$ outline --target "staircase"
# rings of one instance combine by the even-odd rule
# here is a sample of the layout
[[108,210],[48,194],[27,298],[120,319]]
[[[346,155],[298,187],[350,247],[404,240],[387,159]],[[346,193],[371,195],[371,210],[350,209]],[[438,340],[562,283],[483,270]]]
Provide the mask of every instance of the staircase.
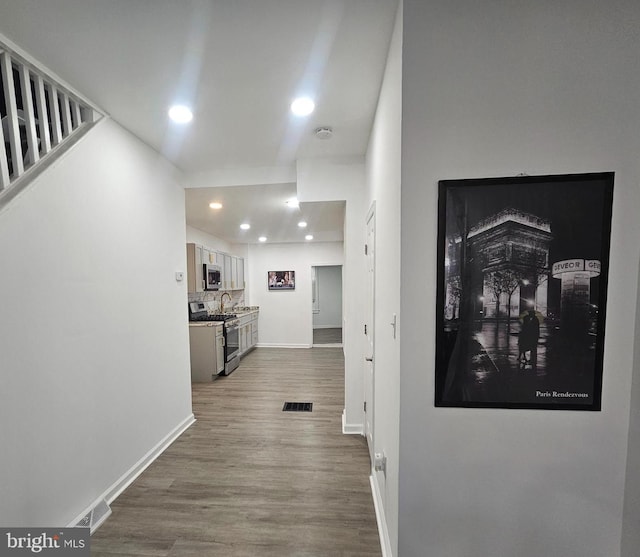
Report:
[[4,149],[0,148],[0,210],[35,177],[44,166],[44,162],[52,159],[55,153],[61,153],[78,140],[102,115],[43,69],[19,54],[14,47],[0,37],[0,115],[2,124],[0,128],[0,144],[4,145]]

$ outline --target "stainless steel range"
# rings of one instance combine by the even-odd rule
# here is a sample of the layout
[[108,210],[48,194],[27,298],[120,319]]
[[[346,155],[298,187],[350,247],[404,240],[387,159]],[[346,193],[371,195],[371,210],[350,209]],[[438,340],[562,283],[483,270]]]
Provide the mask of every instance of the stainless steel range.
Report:
[[228,375],[238,367],[240,361],[239,328],[239,320],[236,314],[229,313],[213,314],[208,314],[204,302],[189,302],[189,321],[219,321],[224,323],[224,342],[225,364],[224,375]]

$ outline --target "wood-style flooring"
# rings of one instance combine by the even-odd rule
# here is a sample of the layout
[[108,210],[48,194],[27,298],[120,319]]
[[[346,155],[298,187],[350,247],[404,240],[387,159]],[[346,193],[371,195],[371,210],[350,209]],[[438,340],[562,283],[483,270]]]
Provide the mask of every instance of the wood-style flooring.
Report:
[[[244,557],[381,557],[373,503],[368,478],[370,466],[365,438],[341,433],[341,415],[344,404],[344,363],[341,348],[283,349],[258,348],[245,357],[236,371],[209,384],[193,384],[193,406],[197,421],[175,442],[112,504],[113,513],[91,539],[91,556]],[[312,413],[282,412],[285,401],[313,402]]]
[[338,344],[342,343],[342,328],[320,328],[316,329],[313,329],[313,345],[322,344]]

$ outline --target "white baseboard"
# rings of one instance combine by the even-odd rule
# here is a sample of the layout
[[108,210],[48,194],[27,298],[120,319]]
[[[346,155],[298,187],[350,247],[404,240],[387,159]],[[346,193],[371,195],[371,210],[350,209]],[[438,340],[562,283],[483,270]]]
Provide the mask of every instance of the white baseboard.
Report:
[[143,471],[155,461],[178,437],[196,421],[194,415],[190,414],[158,443],[151,449],[113,484],[90,505],[71,522],[67,527],[74,527],[93,508],[98,501],[105,500],[109,505],[136,479],[141,475]]
[[258,343],[255,347],[262,348],[311,348],[313,344],[290,344],[268,343]]
[[315,348],[343,348],[343,344],[341,343],[327,343],[325,344],[313,344],[312,347]]
[[154,447],[150,450],[105,492],[104,498],[110,504],[150,465],[187,429],[196,421],[194,415],[190,414],[185,420],[179,424]]
[[369,476],[370,482],[375,511],[377,524],[379,533],[382,557],[393,557],[389,535],[382,501],[381,492],[380,494],[378,483],[373,475]]
[[346,424],[346,417],[345,412],[343,409],[342,418],[342,430],[343,434],[355,434],[364,435],[364,428],[363,424]]

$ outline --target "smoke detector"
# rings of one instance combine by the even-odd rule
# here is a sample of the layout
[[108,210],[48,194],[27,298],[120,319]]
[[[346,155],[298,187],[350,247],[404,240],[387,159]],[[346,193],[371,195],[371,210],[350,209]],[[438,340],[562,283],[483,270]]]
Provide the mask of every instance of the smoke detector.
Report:
[[331,127],[317,127],[314,132],[316,137],[323,140],[329,139],[333,136],[333,131]]

